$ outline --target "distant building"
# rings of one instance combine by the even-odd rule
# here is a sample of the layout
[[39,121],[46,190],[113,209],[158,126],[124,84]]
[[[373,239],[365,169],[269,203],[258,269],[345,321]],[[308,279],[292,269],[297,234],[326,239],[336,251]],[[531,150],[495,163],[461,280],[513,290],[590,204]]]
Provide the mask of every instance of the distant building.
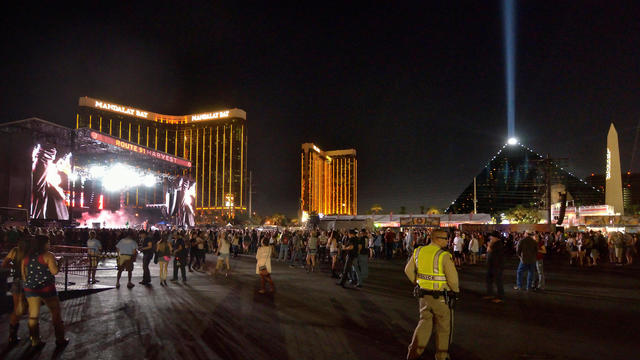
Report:
[[[630,210],[637,206],[640,211],[640,173],[625,172],[627,173],[621,174],[622,183],[623,203],[625,209]],[[605,190],[605,174],[592,174],[584,179],[591,186],[604,192]],[[629,213],[628,215],[633,215],[633,213]]]
[[[476,182],[475,190],[477,202],[477,213],[486,213],[495,215],[520,205],[542,209],[546,208],[546,192],[547,186],[546,167],[550,168],[551,204],[560,201],[559,192],[567,192],[567,199],[575,206],[595,205],[602,204],[604,200],[604,192],[575,176],[552,160],[548,160],[520,143],[515,145],[504,145],[498,152],[485,166],[475,178]],[[474,209],[474,179],[446,210],[446,213],[472,213]]]
[[[247,175],[247,144],[246,111],[237,108],[213,112],[185,115],[165,115],[87,97],[80,97],[78,105],[78,111],[76,117],[76,128],[87,128],[152,149],[189,160],[193,165],[184,173],[196,181],[196,191],[195,206],[197,213],[233,213],[246,211],[248,202]],[[148,201],[149,193],[143,189],[141,201],[137,195],[131,205],[140,206]]]
[[327,151],[323,151],[312,143],[306,143],[302,145],[301,158],[301,192],[300,207],[302,215],[313,213],[320,214],[357,215],[357,167],[356,150],[352,149]]

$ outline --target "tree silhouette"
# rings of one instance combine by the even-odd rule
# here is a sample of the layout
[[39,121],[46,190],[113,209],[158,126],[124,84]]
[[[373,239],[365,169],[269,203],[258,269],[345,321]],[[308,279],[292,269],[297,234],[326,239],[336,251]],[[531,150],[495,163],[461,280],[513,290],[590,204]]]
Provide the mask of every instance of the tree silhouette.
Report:
[[382,206],[378,204],[374,204],[370,209],[371,213],[375,214],[379,214],[383,210]]
[[427,214],[432,215],[436,215],[441,214],[441,210],[435,207],[431,206],[427,211]]

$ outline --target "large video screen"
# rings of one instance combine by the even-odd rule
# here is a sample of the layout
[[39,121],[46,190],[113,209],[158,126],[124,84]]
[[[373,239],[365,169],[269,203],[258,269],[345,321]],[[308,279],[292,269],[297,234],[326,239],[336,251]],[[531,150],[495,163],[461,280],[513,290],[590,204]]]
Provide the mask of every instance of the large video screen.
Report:
[[38,144],[33,148],[32,155],[32,179],[31,202],[31,216],[35,219],[64,220],[69,220],[69,212],[67,202],[67,197],[69,193],[69,179],[71,172],[71,153],[62,154],[53,146],[42,145]]

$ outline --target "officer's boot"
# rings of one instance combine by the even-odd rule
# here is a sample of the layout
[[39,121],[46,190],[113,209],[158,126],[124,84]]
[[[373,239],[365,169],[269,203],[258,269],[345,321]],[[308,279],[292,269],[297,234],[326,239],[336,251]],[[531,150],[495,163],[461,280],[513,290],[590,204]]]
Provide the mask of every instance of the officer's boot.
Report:
[[54,331],[56,338],[56,346],[58,347],[62,347],[66,346],[69,342],[69,339],[65,337],[64,323],[61,320],[58,324],[54,323]]
[[20,340],[20,339],[17,334],[18,332],[19,327],[19,323],[12,325],[10,323],[9,328],[10,326],[9,333],[9,344],[13,345],[14,344],[18,343]]
[[31,347],[34,349],[38,349],[42,348],[45,344],[45,343],[41,341],[39,334],[39,326],[38,319],[33,320],[31,318],[29,321],[29,330],[31,343]]

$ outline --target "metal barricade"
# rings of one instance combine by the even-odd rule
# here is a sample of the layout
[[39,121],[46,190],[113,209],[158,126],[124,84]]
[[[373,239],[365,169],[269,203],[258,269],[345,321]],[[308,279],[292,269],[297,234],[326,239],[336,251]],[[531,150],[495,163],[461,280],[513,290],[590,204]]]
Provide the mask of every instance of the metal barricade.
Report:
[[57,260],[59,265],[60,271],[64,273],[64,290],[67,291],[69,284],[69,275],[79,276],[86,278],[87,284],[89,281],[89,272],[91,269],[92,261],[97,270],[113,270],[110,268],[98,268],[99,261],[105,258],[114,257],[107,254],[91,255],[89,252],[89,248],[85,247],[58,245],[50,246],[50,251],[55,254]]
[[69,283],[69,275],[86,276],[88,280],[88,274],[90,261],[87,247],[70,246],[62,245],[52,245],[49,250],[54,253],[59,264],[60,272],[64,272],[64,290],[67,291]]

